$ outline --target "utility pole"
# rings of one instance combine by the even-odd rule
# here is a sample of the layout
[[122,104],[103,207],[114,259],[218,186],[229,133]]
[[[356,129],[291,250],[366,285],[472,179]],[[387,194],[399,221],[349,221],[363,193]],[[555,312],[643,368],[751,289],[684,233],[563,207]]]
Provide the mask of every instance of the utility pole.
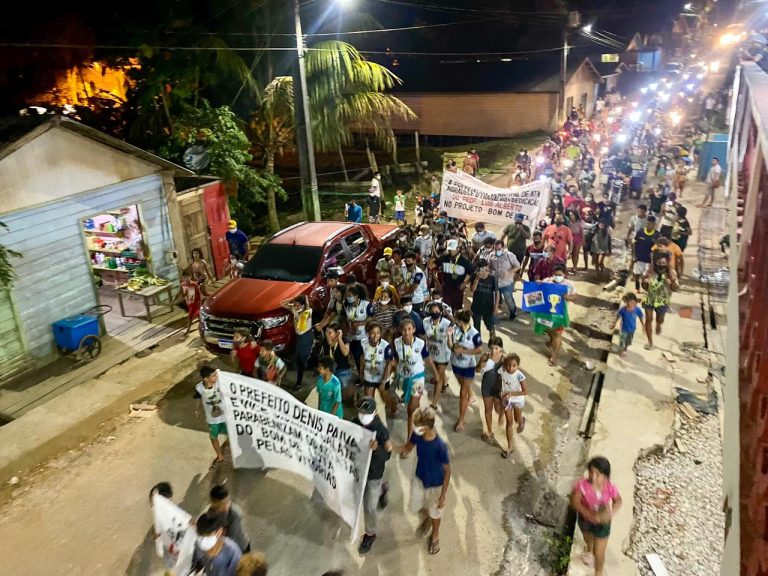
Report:
[[297,46],[298,66],[294,68],[293,76],[295,126],[301,178],[301,196],[305,221],[317,221],[321,219],[313,141],[312,135],[306,75],[305,54],[304,42],[300,17],[299,0],[294,0],[294,14]]
[[570,47],[568,43],[569,35],[571,30],[580,26],[581,17],[579,12],[575,11],[571,11],[567,13],[567,18],[563,32],[563,52],[561,62],[560,92],[559,97],[560,102],[559,111],[559,121],[561,125],[565,122],[568,112],[566,109],[566,86],[567,76],[568,54]]

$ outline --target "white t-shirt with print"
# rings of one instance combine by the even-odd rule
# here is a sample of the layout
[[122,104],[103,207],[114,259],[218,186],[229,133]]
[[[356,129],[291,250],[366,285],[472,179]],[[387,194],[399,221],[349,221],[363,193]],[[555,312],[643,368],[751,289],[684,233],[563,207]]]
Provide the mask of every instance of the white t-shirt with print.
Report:
[[448,347],[448,332],[452,323],[446,318],[442,317],[435,321],[429,316],[423,319],[424,330],[430,356],[432,357],[434,362],[444,364],[450,362],[451,351]]
[[223,409],[223,397],[218,380],[211,388],[206,387],[203,382],[199,382],[195,388],[200,397],[204,411],[206,420],[208,424],[220,424],[226,421]]
[[[526,379],[523,373],[518,369],[511,373],[507,372],[503,366],[498,372],[501,379],[501,390],[502,398],[505,394],[519,392],[523,391],[521,383]],[[516,404],[522,406],[525,402],[525,396],[514,396],[507,398],[507,403]]]

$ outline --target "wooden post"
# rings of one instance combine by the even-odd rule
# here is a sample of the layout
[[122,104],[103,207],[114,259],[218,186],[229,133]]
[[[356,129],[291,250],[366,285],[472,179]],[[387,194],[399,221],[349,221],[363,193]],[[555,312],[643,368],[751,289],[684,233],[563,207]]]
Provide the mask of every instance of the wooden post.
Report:
[[414,133],[415,150],[416,160],[416,170],[418,175],[422,175],[422,170],[420,152],[420,148],[419,133],[417,129]]

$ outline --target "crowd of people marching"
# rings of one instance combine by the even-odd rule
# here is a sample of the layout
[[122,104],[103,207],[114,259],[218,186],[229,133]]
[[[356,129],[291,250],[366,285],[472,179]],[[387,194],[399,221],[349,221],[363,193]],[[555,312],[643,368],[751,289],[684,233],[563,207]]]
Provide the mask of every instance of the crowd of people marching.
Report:
[[[440,180],[434,175],[429,178],[429,193],[417,199],[412,216],[406,212],[406,195],[399,189],[394,196],[393,219],[400,226],[395,240],[376,264],[377,282],[374,290],[351,274],[342,279],[333,269],[326,276],[330,298],[322,319],[313,314],[305,295],[282,303],[292,315],[296,334],[296,381],[286,383],[287,367],[269,342],[255,342],[247,331],[236,331],[233,354],[242,373],[278,385],[301,389],[306,371],[315,370],[319,410],[344,418],[354,413],[354,422],[376,433],[364,497],[364,535],[358,551],[369,552],[377,538],[378,513],[389,503],[385,469],[392,452],[406,458],[415,448],[417,464],[409,498],[414,512],[420,514],[419,533],[427,537],[429,554],[440,552],[440,530],[451,473],[448,446],[436,432],[436,421],[443,413],[451,372],[458,386],[458,415],[451,429],[463,433],[471,404],[478,404],[473,386],[479,378],[483,440],[500,447],[501,456],[508,460],[515,452],[515,435],[526,432],[525,402],[528,391],[522,356],[506,347],[497,333],[499,322],[517,322],[521,316],[514,295],[522,280],[565,285],[565,313],[555,317],[530,316],[535,334],[548,336],[548,363],[557,366],[564,332],[570,323],[567,305],[577,294],[571,278],[595,269],[591,279],[629,286],[616,317],[620,354],[624,357],[640,320],[649,350],[660,332],[674,291],[685,268],[685,252],[692,230],[682,201],[690,169],[699,161],[694,147],[684,144],[668,154],[662,115],[651,101],[647,118],[628,130],[620,107],[632,109],[631,103],[615,95],[602,101],[591,120],[574,108],[563,127],[536,151],[522,150],[516,159],[508,184],[515,187],[535,180],[547,180],[551,199],[541,220],[530,222],[520,213],[496,234],[482,222],[466,223],[440,210]],[[242,512],[231,502],[224,486],[211,490],[211,509],[197,520],[198,546],[195,563],[208,576],[266,574],[264,555],[252,554],[241,524]],[[603,457],[588,462],[588,475],[576,483],[571,502],[588,546],[583,558],[601,576],[611,517],[621,507],[621,496],[610,480],[610,463]],[[225,458],[217,437],[226,431],[215,369],[205,366],[195,393],[201,399],[217,463]],[[366,210],[369,222],[380,222],[384,211],[380,173],[373,175]],[[406,443],[397,445],[376,409],[378,394],[390,423],[402,411],[406,419]],[[640,199],[625,233],[616,229],[616,206],[629,195]],[[705,202],[712,202],[721,185],[722,170],[715,158],[707,175],[708,193]],[[461,170],[475,175],[481,163],[476,151],[470,149]],[[347,220],[363,221],[363,208],[352,200],[346,207]],[[495,439],[495,424],[502,428],[504,443]],[[623,141],[615,137],[620,128],[629,134]],[[611,272],[605,263],[609,254],[614,259]],[[454,161],[446,170],[459,170]],[[646,173],[653,158],[654,171]]]

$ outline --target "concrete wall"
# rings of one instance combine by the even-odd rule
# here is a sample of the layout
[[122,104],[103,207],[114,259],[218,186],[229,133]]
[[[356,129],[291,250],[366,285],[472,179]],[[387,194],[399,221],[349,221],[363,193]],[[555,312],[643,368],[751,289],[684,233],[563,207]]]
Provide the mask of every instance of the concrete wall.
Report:
[[73,195],[159,172],[160,167],[100,143],[61,127],[53,127],[6,157],[0,160],[0,213],[10,212],[58,200]]
[[[587,66],[580,66],[574,73],[567,83],[565,92],[566,102],[572,101],[572,105],[578,108],[580,104],[584,104],[584,110],[590,117],[594,109],[594,104],[599,83],[597,83],[594,75]],[[567,111],[571,110],[568,107]]]
[[418,119],[414,121],[396,121],[393,128],[402,130],[419,131],[421,135],[463,136],[470,137],[509,137],[533,131],[554,129],[558,97],[557,93],[423,93],[401,94],[397,96],[417,114]]

